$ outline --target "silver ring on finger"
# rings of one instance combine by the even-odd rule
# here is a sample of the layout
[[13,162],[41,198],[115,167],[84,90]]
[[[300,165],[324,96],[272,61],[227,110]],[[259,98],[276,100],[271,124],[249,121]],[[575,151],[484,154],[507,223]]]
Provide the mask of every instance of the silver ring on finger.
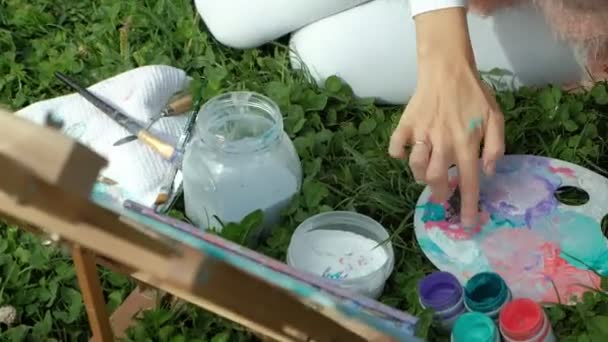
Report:
[[432,149],[430,143],[425,140],[415,140],[414,145],[413,147],[420,146],[426,147],[430,152]]

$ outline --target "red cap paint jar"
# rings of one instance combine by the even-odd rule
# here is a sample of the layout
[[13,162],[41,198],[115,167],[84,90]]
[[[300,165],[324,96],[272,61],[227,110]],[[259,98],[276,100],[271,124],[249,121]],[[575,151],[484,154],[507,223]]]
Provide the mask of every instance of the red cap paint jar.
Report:
[[549,321],[542,307],[533,300],[526,298],[520,298],[509,302],[502,310],[499,316],[499,329],[505,341],[510,342],[552,342],[556,341]]
[[434,318],[439,323],[443,330],[450,331],[455,321],[461,314],[465,312],[463,288],[457,278],[453,275],[447,272],[435,272],[428,275],[421,280],[418,287],[419,301],[423,308],[430,308],[434,310]]

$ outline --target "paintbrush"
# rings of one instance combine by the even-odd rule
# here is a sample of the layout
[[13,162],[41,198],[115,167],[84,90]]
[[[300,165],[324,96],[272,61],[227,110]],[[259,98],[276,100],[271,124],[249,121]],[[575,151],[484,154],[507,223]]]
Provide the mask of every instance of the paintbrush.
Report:
[[67,76],[59,72],[55,72],[55,76],[64,83],[76,91],[88,101],[125,129],[167,160],[180,166],[183,153],[181,150],[166,142],[148,131],[140,124],[109,104],[104,101],[80,85],[74,80]]
[[[154,116],[150,119],[148,124],[144,129],[149,130],[159,119],[167,117],[176,116],[184,113],[190,109],[192,105],[192,95],[184,95],[186,96],[179,97],[173,101],[170,102],[161,112]],[[137,136],[131,135],[114,142],[114,146],[118,146],[137,140]]]
[[[155,201],[154,206],[155,211],[167,202],[171,196],[173,189],[174,183],[178,168],[174,165],[166,176],[163,180],[162,185]],[[186,124],[186,129],[180,138],[178,144],[178,148],[184,148],[184,146],[189,140],[191,136],[193,128],[193,125],[196,119],[196,115],[192,114],[189,118]]]

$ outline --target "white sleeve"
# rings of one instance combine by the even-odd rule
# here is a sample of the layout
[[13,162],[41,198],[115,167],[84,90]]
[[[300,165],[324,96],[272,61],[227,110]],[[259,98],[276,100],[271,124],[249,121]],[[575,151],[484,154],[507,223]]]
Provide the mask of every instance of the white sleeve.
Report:
[[467,0],[409,0],[410,6],[411,16],[414,17],[419,14],[435,10],[454,7],[466,7],[468,2]]

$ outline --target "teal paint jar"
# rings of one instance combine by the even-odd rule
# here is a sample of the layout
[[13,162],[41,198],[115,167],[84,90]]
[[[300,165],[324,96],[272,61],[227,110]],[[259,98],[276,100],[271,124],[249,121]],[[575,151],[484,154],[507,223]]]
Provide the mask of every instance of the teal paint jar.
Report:
[[483,314],[475,312],[469,312],[462,315],[456,320],[451,335],[450,342],[501,342],[501,337],[494,321],[487,316]]
[[467,311],[480,313],[485,315],[497,322],[500,311],[512,298],[511,292],[503,278],[495,272],[483,272],[475,275],[466,283],[464,290],[464,303]]

